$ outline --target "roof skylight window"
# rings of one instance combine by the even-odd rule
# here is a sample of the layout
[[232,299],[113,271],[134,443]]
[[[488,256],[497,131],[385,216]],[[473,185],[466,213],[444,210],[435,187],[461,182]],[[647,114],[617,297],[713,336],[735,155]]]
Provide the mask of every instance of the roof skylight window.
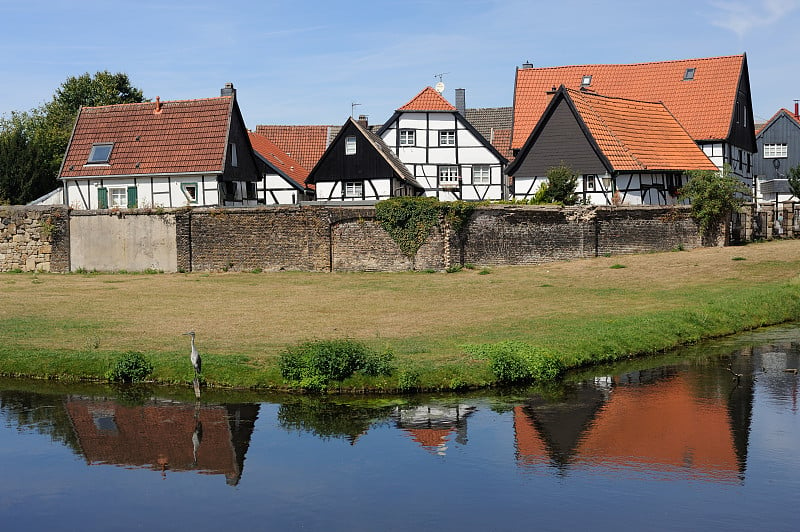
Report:
[[588,87],[591,83],[592,79],[592,75],[583,75],[581,83],[581,87]]
[[87,162],[89,164],[99,164],[108,163],[110,159],[110,155],[113,147],[113,143],[102,143],[98,144],[93,144]]
[[694,78],[696,68],[687,68],[684,75],[683,79],[684,81],[693,80]]

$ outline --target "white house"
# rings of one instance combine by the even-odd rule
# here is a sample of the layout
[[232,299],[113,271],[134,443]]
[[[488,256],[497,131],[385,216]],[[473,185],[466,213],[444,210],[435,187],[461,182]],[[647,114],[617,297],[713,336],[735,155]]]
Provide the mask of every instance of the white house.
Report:
[[77,209],[202,206],[245,206],[258,204],[257,184],[262,178],[237,102],[233,84],[226,84],[219,97],[191,100],[140,103],[81,108],[58,176],[63,184],[63,203]]
[[507,197],[508,187],[503,171],[507,161],[465,118],[461,113],[433,88],[427,87],[406,104],[398,109],[377,133],[408,169],[416,182],[424,189],[424,195],[436,197],[443,201],[462,200],[470,201],[503,199]]

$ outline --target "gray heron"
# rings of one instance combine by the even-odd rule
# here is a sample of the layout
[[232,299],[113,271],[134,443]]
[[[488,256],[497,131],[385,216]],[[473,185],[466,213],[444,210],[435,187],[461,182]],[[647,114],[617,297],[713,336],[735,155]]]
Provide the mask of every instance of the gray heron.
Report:
[[201,358],[197,349],[195,345],[195,331],[190,331],[182,334],[187,335],[191,337],[191,349],[190,358],[191,362],[197,376],[201,373]]

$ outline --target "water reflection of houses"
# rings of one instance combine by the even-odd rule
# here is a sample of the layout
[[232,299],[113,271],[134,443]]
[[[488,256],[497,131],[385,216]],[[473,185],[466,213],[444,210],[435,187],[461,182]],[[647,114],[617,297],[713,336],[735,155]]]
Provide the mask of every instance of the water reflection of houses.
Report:
[[443,405],[430,405],[397,407],[393,415],[396,425],[427,451],[439,455],[444,456],[449,447],[451,439],[462,446],[467,444],[467,417],[475,411],[475,406],[458,404],[453,406]]
[[165,475],[167,471],[194,471],[205,474],[225,476],[227,484],[236,485],[242,476],[244,461],[259,410],[258,404],[197,405],[169,402],[154,402],[140,406],[125,406],[109,400],[78,398],[68,398],[65,405],[78,440],[78,448],[89,464],[108,464],[134,468],[148,468],[160,471]]
[[616,470],[622,469],[658,475],[722,482],[737,482],[743,479],[746,462],[747,438],[752,408],[753,388],[752,370],[737,381],[724,366],[699,376],[671,368],[631,373],[616,377],[575,385],[555,401],[534,397],[514,410],[514,423],[518,462],[525,468],[554,467],[565,473],[574,468],[593,467]]

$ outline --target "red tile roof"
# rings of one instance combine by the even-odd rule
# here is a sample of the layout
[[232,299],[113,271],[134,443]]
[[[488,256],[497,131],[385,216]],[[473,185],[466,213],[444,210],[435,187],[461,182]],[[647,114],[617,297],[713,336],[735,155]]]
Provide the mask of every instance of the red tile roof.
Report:
[[335,126],[325,125],[258,125],[255,132],[267,138],[285,153],[301,164],[304,168],[311,169],[317,164],[333,137],[332,132]]
[[[196,172],[222,173],[224,169],[229,125],[234,99],[229,96],[204,99],[126,104],[81,108],[60,176],[64,178],[88,176],[137,175]],[[109,164],[87,164],[93,143],[113,143]]]
[[441,94],[431,87],[427,87],[418,94],[407,103],[396,110],[398,111],[432,111],[447,112],[456,111],[456,108],[447,101]]
[[[745,55],[620,65],[586,65],[540,68],[523,68],[517,70],[512,148],[519,148],[524,144],[551,99],[547,92],[562,85],[572,89],[580,89],[584,76],[592,76],[588,88],[600,94],[646,101],[662,101],[695,140],[724,139],[728,137],[739,82],[745,63]],[[695,69],[693,79],[684,81],[685,72],[691,68]]]
[[616,171],[671,170],[716,170],[716,167],[662,103],[647,102],[604,96],[588,92],[565,89],[568,95],[601,150]]
[[491,131],[490,139],[488,139],[498,152],[510,161],[514,158],[511,148],[511,136],[512,130],[509,128],[493,128]]
[[299,185],[305,187],[306,178],[308,177],[309,171],[298,162],[288,155],[265,136],[255,133],[249,132],[249,136],[252,148],[271,164]]

